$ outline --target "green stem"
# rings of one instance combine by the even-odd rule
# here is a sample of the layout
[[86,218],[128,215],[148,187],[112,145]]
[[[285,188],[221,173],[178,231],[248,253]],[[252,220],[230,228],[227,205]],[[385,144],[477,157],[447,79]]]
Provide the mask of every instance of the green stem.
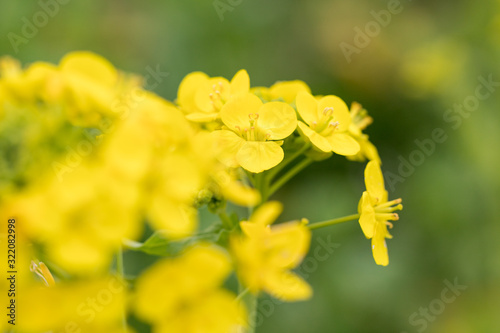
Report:
[[309,229],[313,230],[316,229],[333,225],[353,220],[359,219],[360,215],[361,214],[354,214],[347,216],[325,221],[313,223],[313,224],[308,225]]
[[221,220],[222,224],[223,225],[225,229],[230,230],[232,229],[232,224],[231,220],[228,215],[224,212],[222,212],[218,214],[218,215]]
[[263,201],[265,201],[285,184],[293,177],[298,173],[308,166],[313,162],[313,160],[309,158],[304,159],[304,160],[297,164],[287,172],[280,178],[275,182],[273,184],[266,195],[263,199]]
[[[247,178],[250,182],[252,185],[253,186],[255,187],[256,183],[255,185],[255,180],[253,175],[250,171],[244,170],[244,174],[246,174]],[[243,176],[242,178],[245,180],[245,179]]]

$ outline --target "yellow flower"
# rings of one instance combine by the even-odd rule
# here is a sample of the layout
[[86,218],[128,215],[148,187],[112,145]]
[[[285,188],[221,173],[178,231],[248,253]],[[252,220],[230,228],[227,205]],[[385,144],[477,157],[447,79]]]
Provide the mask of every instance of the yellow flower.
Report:
[[388,220],[398,220],[399,216],[393,211],[402,210],[401,199],[397,199],[392,201],[388,201],[388,194],[384,186],[383,176],[378,163],[374,161],[370,161],[367,165],[365,171],[365,183],[367,191],[364,192],[358,206],[358,211],[360,215],[359,222],[364,234],[368,239],[372,239],[372,250],[374,258],[377,264],[385,266],[389,263],[388,253],[385,238],[392,238],[386,227],[392,228],[392,224]]
[[271,228],[270,225],[282,211],[282,205],[278,202],[268,202],[260,207],[251,217],[249,221],[239,223],[245,235],[231,238],[231,247],[237,262],[237,272],[244,284],[251,292],[256,293],[262,290],[277,298],[287,301],[295,301],[309,299],[312,294],[312,288],[300,277],[290,271],[302,261],[309,248],[311,235],[309,229],[301,222],[291,222],[280,224]]
[[270,102],[265,104],[255,95],[249,93],[234,98],[224,105],[220,113],[222,121],[227,128],[213,132],[223,153],[221,157],[224,163],[231,166],[241,166],[250,172],[257,173],[267,170],[277,165],[283,160],[284,152],[277,140],[281,140],[292,134],[296,128],[297,122],[295,110],[288,104],[281,102]]
[[23,290],[18,297],[18,312],[23,313],[24,320],[17,320],[16,325],[20,332],[32,333],[39,332],[129,332],[124,330],[122,319],[125,314],[126,296],[126,288],[124,282],[115,276],[106,276],[101,278],[88,279],[62,282],[50,287],[27,282],[19,286],[19,290]]
[[194,133],[181,111],[154,94],[146,93],[136,111],[123,121],[118,124],[109,139],[103,143],[102,158],[104,165],[112,174],[120,176],[134,184],[140,193],[144,211],[151,226],[157,230],[164,230],[169,238],[187,237],[197,228],[197,216],[196,211],[192,206],[199,190],[203,187],[210,169],[210,150],[201,151],[197,145],[201,142]]
[[355,155],[347,156],[347,158],[351,160],[363,162],[367,159],[371,161],[375,161],[381,164],[381,161],[377,149],[369,140],[368,136],[362,132],[365,128],[373,122],[373,118],[369,116],[366,110],[362,108],[361,104],[354,102],[351,105],[350,113],[352,121],[349,127],[349,134],[357,141],[360,146],[360,151]]
[[42,62],[36,62],[30,65],[26,70],[22,70],[20,63],[16,60],[8,57],[0,58],[0,70],[1,82],[6,92],[16,100],[21,101],[35,103],[39,99],[45,101],[53,99],[53,94],[57,92],[57,88],[54,92],[54,88],[48,84],[48,78],[56,72],[56,68],[54,65]]
[[138,278],[136,286],[136,295],[134,306],[136,314],[146,321],[153,324],[153,332],[158,333],[176,332],[193,333],[203,332],[210,333],[230,332],[239,325],[244,325],[245,311],[235,300],[236,296],[220,287],[230,272],[231,266],[228,256],[219,249],[206,245],[201,244],[187,250],[182,256],[172,259],[166,259],[156,263]]
[[194,72],[186,76],[182,81],[179,87],[177,102],[183,111],[188,113],[186,117],[191,121],[200,122],[210,122],[216,120],[219,116],[219,112],[221,108],[230,98],[239,94],[248,93],[250,86],[250,80],[247,71],[243,69],[236,73],[231,82],[222,77],[215,77],[211,78],[201,72]]
[[86,275],[108,267],[113,255],[120,245],[123,238],[135,239],[142,229],[142,222],[139,218],[138,206],[139,202],[138,192],[134,185],[115,175],[88,167],[82,165],[61,182],[54,178],[50,181],[37,184],[10,199],[2,208],[12,216],[18,216],[23,222],[24,230],[29,239],[43,245],[50,260],[72,274]]
[[251,89],[253,93],[267,101],[280,100],[290,104],[294,102],[296,97],[298,93],[302,91],[310,93],[312,92],[305,82],[298,80],[294,80],[292,81],[282,81],[274,83],[270,88],[264,87],[255,87]]
[[62,99],[65,105],[65,110],[71,122],[77,126],[97,126],[103,117],[116,117],[118,110],[114,110],[113,107],[119,99],[120,95],[124,95],[131,94],[132,89],[137,88],[138,84],[137,79],[123,77],[111,63],[102,57],[90,52],[73,52],[66,55],[61,61],[59,67],[59,75],[53,79],[51,85],[61,85],[62,95]]
[[314,145],[318,149],[324,152],[334,152],[344,156],[357,154],[360,149],[359,145],[347,132],[349,128],[351,121],[348,109],[343,100],[336,96],[330,95],[317,100],[310,94],[306,92],[300,92],[297,96],[296,101],[297,109],[303,121],[298,121],[298,128],[300,133]]

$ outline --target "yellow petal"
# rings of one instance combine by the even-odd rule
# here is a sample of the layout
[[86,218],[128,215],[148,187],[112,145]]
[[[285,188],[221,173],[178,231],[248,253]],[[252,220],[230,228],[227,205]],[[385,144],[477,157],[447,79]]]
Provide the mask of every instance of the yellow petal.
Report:
[[240,226],[244,234],[250,238],[256,240],[256,239],[260,239],[266,235],[270,233],[267,227],[262,224],[244,221],[242,221],[241,223],[240,221]]
[[192,112],[194,113],[187,114],[186,117],[188,120],[199,123],[211,122],[216,120],[219,118],[219,114],[216,112]]
[[375,261],[378,265],[387,266],[389,263],[387,244],[386,245],[385,235],[387,231],[385,224],[379,221],[376,225],[375,234],[372,240],[372,250]]
[[228,100],[230,95],[229,90],[229,83],[226,78],[220,77],[215,77],[203,82],[200,86],[196,91],[195,96],[195,103],[197,108],[204,112],[213,112],[218,109],[222,106],[223,100]]
[[150,199],[148,211],[149,222],[155,230],[164,230],[169,238],[180,238],[189,236],[195,229],[197,224],[197,218],[196,211],[190,206],[175,202],[163,195],[156,195]]
[[255,211],[250,218],[250,222],[258,224],[265,226],[272,224],[277,218],[283,210],[283,206],[280,202],[276,201],[271,201],[264,204]]
[[250,93],[246,94],[240,95],[233,98],[223,106],[220,112],[220,115],[223,122],[230,130],[238,130],[238,128],[245,128],[249,127],[250,123],[249,115],[257,114],[260,108],[263,104],[261,100],[256,96]]
[[387,192],[385,189],[383,176],[380,167],[378,163],[374,161],[370,161],[367,165],[364,173],[366,189],[375,201],[375,204],[379,204],[387,201]]
[[358,211],[360,215],[359,222],[365,237],[369,239],[373,237],[375,230],[376,221],[375,212],[371,200],[369,193],[366,190],[363,194],[358,206]]
[[243,184],[235,180],[233,180],[228,182],[223,185],[221,183],[221,191],[224,197],[228,200],[238,205],[243,206],[255,206],[260,202],[261,198],[260,193],[256,189],[244,186]]
[[195,94],[197,90],[203,83],[208,81],[208,77],[205,73],[199,72],[194,72],[187,75],[181,82],[179,86],[177,97],[177,102],[182,108],[191,112],[196,110],[195,98]]
[[276,99],[281,98],[287,103],[293,103],[296,97],[299,92],[304,92],[311,93],[310,89],[307,84],[302,81],[298,80],[289,81],[279,82],[275,83],[269,90],[269,94],[271,95],[271,99]]
[[222,289],[219,289],[200,299],[189,311],[190,313],[188,318],[184,317],[173,319],[181,321],[183,329],[177,330],[165,330],[165,332],[208,333],[233,332],[242,332],[237,327],[245,326],[247,317],[245,309],[241,303],[235,301],[235,295]]
[[321,98],[318,102],[318,117],[322,118],[323,113],[326,108],[333,108],[333,118],[332,122],[337,122],[339,123],[336,128],[336,131],[342,132],[347,131],[351,122],[351,118],[348,107],[342,99],[336,96],[331,95]]
[[284,271],[265,272],[263,284],[265,291],[277,298],[286,301],[297,301],[309,299],[312,295],[312,289],[309,284],[296,274]]
[[340,155],[346,156],[351,155],[357,154],[360,150],[360,146],[356,140],[349,135],[344,133],[334,133],[327,137],[332,149],[332,151]]
[[228,255],[220,249],[205,243],[201,243],[187,250],[183,256],[179,258],[181,266],[179,267],[182,271],[182,274],[185,274],[189,277],[184,280],[192,278],[191,285],[185,285],[184,287],[188,289],[189,294],[193,293],[196,297],[196,293],[201,293],[208,290],[217,288],[225,279],[231,270],[231,264]]
[[49,256],[56,262],[55,263],[69,272],[83,274],[93,271],[97,271],[109,264],[109,256],[112,250],[103,244],[91,239],[88,235],[77,235],[68,233],[63,240],[57,242],[53,241],[48,249]]
[[235,95],[239,94],[248,93],[248,92],[250,88],[250,79],[248,74],[246,70],[242,69],[235,74],[230,83],[230,91],[231,95]]
[[318,103],[314,97],[307,92],[303,91],[299,92],[296,98],[296,102],[297,110],[302,119],[309,125],[313,124],[314,122],[318,122],[320,118],[318,118]]
[[110,87],[114,86],[117,80],[117,71],[111,63],[102,57],[90,52],[81,51],[79,52],[73,52],[68,54],[61,60],[60,65],[62,71],[66,73],[75,73],[102,84]]
[[277,165],[283,160],[284,154],[283,150],[276,142],[265,142],[247,141],[241,147],[236,156],[238,163],[245,169],[254,173],[259,173],[265,170],[267,170]]
[[[135,287],[137,292],[133,304],[134,309],[139,317],[148,321],[156,321],[165,316],[171,316],[171,312],[175,309],[176,303],[179,298],[179,290],[174,289],[177,283],[179,273],[176,269],[176,265],[173,264],[172,260],[165,259],[157,262],[141,274],[138,278]],[[165,281],[170,283],[165,285]],[[164,288],[159,288],[160,285]]]
[[240,165],[236,158],[238,152],[246,141],[231,131],[225,130],[218,130],[211,133],[212,137],[215,139],[214,143],[215,145],[214,150],[218,159],[225,165],[229,167],[237,167]]
[[330,152],[332,151],[332,147],[328,139],[319,134],[310,128],[304,123],[300,120],[298,123],[298,128],[300,133],[308,139],[315,147],[324,152]]
[[281,102],[268,102],[259,109],[258,125],[271,135],[267,140],[280,140],[286,138],[294,132],[297,126],[297,119],[295,110],[288,104]]
[[295,267],[300,263],[307,253],[309,249],[311,234],[310,229],[298,222],[288,222],[279,224],[273,227],[271,235],[269,239],[269,245],[273,250],[269,257],[272,267],[278,267],[284,269],[291,269]]

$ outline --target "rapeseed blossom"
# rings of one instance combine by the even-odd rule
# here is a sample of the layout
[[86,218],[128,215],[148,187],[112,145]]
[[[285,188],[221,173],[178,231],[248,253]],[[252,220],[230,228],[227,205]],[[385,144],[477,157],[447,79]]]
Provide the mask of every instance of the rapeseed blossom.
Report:
[[236,73],[231,82],[222,77],[208,77],[205,73],[199,72],[195,72],[188,75],[184,78],[179,87],[177,102],[182,110],[187,113],[187,119],[197,122],[209,122],[214,121],[219,118],[219,112],[224,104],[232,97],[241,94],[247,93],[250,88],[250,80],[248,74],[245,70],[241,70]]
[[225,162],[232,166],[241,166],[252,173],[259,173],[275,166],[283,160],[284,154],[279,141],[284,139],[295,131],[297,124],[296,114],[293,108],[284,102],[269,102],[264,104],[258,97],[249,93],[234,98],[222,107],[221,118],[227,129],[213,132],[219,141],[220,148],[224,150]]
[[[57,65],[39,61],[24,67],[16,60],[8,57],[0,60],[0,241],[9,242],[5,221],[15,218],[17,247],[21,312],[25,314],[17,327],[24,332],[74,331],[105,332],[133,332],[136,327],[127,320],[132,314],[155,332],[233,332],[255,328],[255,305],[262,292],[289,302],[309,299],[314,294],[311,286],[294,271],[308,253],[311,240],[311,230],[357,218],[366,237],[372,239],[373,255],[377,264],[388,265],[388,257],[384,239],[391,237],[387,230],[398,217],[394,212],[402,208],[400,199],[388,201],[383,182],[378,151],[363,132],[372,120],[360,104],[353,103],[350,112],[342,98],[333,95],[315,96],[305,82],[298,80],[277,82],[269,87],[251,87],[248,72],[239,70],[231,80],[196,72],[187,75],[180,84],[176,102],[170,102],[142,87],[143,80],[139,76],[120,71],[104,58],[91,52],[80,51],[66,54]],[[283,204],[267,199],[301,170],[316,160],[328,158],[333,152],[356,161],[370,160],[365,171],[366,189],[358,206],[359,214],[311,224],[305,219],[273,224],[283,210]],[[140,251],[148,255],[161,256],[141,272],[131,273],[124,251]],[[214,223],[199,223],[199,211],[206,206]],[[234,205],[246,206],[248,214],[232,210]],[[8,287],[6,281],[0,281],[2,290]],[[1,260],[4,271],[7,260]],[[0,329],[7,329],[3,321]]]
[[344,101],[338,97],[331,95],[323,97],[318,100],[310,94],[306,92],[300,92],[297,96],[296,102],[298,112],[302,119],[298,124],[298,129],[303,136],[312,143],[314,147],[323,152],[332,152],[346,156],[358,154],[360,148],[359,144],[348,134],[348,130],[351,123],[351,118],[347,107]]
[[201,244],[187,250],[183,255],[177,258],[159,262],[152,266],[138,279],[136,288],[137,292],[134,307],[137,314],[145,320],[152,323],[154,328],[153,333],[181,332],[190,333],[205,332],[209,333],[230,332],[240,326],[245,324],[245,309],[234,300],[235,296],[220,287],[231,271],[229,256],[218,249],[205,244]]
[[272,227],[270,226],[282,211],[283,207],[278,201],[265,203],[250,217],[249,221],[241,221],[240,225],[244,236],[235,236],[232,240],[231,247],[237,263],[237,271],[246,287],[253,293],[264,291],[278,298],[288,301],[306,300],[312,296],[312,289],[303,279],[290,270],[297,267],[305,256],[309,248],[311,235],[309,229],[300,221],[279,224]]
[[392,238],[387,229],[388,225],[391,229],[393,226],[389,221],[394,221],[399,219],[399,215],[393,211],[402,210],[401,199],[397,199],[392,201],[388,201],[388,192],[385,190],[383,176],[379,164],[375,161],[370,161],[367,165],[365,171],[365,178],[366,190],[362,195],[358,208],[360,215],[359,222],[364,234],[368,239],[372,239],[372,250],[375,261],[379,265],[387,266],[389,262],[388,255],[387,246],[385,238]]

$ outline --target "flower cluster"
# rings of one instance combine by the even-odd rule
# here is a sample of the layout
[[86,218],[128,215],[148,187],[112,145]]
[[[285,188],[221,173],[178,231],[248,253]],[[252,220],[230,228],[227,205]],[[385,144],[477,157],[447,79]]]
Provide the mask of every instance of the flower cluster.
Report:
[[[252,327],[257,297],[263,292],[287,302],[305,300],[314,294],[310,285],[293,271],[307,254],[313,229],[347,220],[343,218],[311,224],[305,219],[273,224],[283,209],[282,203],[268,199],[289,180],[308,165],[336,154],[355,161],[368,162],[365,173],[366,189],[358,206],[359,213],[349,219],[358,219],[365,237],[372,239],[373,255],[377,264],[388,265],[386,239],[391,237],[387,230],[398,217],[394,212],[402,208],[400,199],[389,201],[384,187],[378,151],[363,131],[373,121],[359,103],[353,103],[350,108],[338,95],[315,96],[303,81],[278,82],[270,87],[252,87],[246,70],[239,70],[231,80],[195,72],[186,76],[180,84],[176,101],[170,102],[144,89],[142,78],[118,70],[104,58],[89,52],[74,52],[65,56],[58,65],[38,62],[24,68],[13,58],[0,59],[0,202],[2,242],[6,239],[4,222],[11,218],[18,220],[19,248],[24,257],[20,259],[23,317],[17,327],[24,332],[65,331],[119,332],[134,330],[126,321],[131,316],[152,327],[153,332],[226,332]],[[155,262],[141,272],[128,272],[123,251],[138,251],[154,256]],[[208,227],[198,223],[198,213],[206,208],[215,221]],[[233,206],[248,207],[248,217],[227,212]],[[238,281],[239,288],[232,287],[231,279]]]

